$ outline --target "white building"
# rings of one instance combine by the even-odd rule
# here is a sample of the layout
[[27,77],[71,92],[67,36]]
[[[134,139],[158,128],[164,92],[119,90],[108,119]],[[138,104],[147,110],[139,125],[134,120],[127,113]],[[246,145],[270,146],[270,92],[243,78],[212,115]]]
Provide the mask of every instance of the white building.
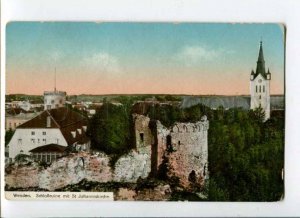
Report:
[[60,154],[68,149],[73,150],[89,150],[90,142],[87,136],[86,137],[87,122],[86,118],[79,114],[67,108],[58,108],[56,109],[46,110],[34,118],[18,126],[11,140],[8,145],[9,149],[9,159],[13,161],[17,154],[23,154],[32,155],[38,159],[50,162]]
[[57,91],[56,89],[53,91],[45,91],[44,94],[44,110],[48,110],[57,108],[64,107],[66,102],[66,92],[61,91]]
[[260,42],[259,56],[258,57],[256,72],[252,70],[250,78],[250,90],[251,98],[250,109],[262,108],[265,113],[265,120],[269,119],[270,117],[270,86],[271,74],[269,70],[266,73],[265,67],[265,63],[263,53],[262,42]]

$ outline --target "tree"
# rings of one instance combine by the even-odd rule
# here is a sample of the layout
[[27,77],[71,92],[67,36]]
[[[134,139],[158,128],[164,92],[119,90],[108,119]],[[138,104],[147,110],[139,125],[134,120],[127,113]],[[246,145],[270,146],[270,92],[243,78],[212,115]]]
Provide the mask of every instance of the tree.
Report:
[[123,106],[116,106],[110,103],[105,102],[103,105],[90,120],[87,132],[91,139],[92,148],[100,150],[105,152],[108,154],[121,154],[128,150],[132,146],[130,145],[131,133],[130,116],[125,107]]

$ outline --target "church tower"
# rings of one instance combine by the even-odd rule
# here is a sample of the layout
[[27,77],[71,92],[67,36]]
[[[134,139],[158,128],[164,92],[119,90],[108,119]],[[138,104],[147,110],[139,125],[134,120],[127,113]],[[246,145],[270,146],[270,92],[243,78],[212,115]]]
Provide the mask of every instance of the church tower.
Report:
[[250,84],[251,104],[250,109],[253,109],[261,107],[264,110],[265,114],[265,120],[266,120],[270,118],[270,86],[271,74],[269,70],[266,72],[265,68],[265,64],[263,52],[262,41],[260,43],[259,53],[258,57],[256,70],[254,73],[253,69],[250,76]]

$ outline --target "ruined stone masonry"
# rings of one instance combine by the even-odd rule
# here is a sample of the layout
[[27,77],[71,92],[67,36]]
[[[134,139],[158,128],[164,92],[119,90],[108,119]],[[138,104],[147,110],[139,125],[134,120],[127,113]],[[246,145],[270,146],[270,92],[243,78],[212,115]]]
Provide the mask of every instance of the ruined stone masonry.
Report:
[[[197,183],[203,187],[205,181],[208,177],[208,149],[207,134],[209,126],[209,122],[206,116],[203,116],[199,122],[195,123],[175,123],[172,127],[168,128],[164,127],[159,121],[156,121],[155,125],[150,126],[150,118],[142,115],[134,115],[135,128],[136,148],[138,152],[145,155],[145,162],[148,157],[147,163],[149,163],[149,156],[151,156],[151,171],[152,175],[155,175],[163,161],[163,157],[167,156],[169,160],[170,170],[169,174],[179,178],[181,185],[188,187],[190,183]],[[149,165],[143,169],[150,174]],[[149,154],[150,149],[151,147],[151,154]]]
[[205,181],[208,177],[208,158],[207,133],[209,126],[209,122],[205,115],[198,123],[175,123],[172,127],[167,128],[158,121],[150,121],[150,117],[134,114],[135,138],[135,149],[120,157],[113,168],[109,164],[110,159],[106,154],[102,153],[93,154],[85,152],[80,152],[75,154],[71,154],[58,160],[45,169],[39,166],[35,163],[25,166],[12,165],[6,174],[6,183],[9,187],[22,188],[37,187],[48,190],[53,191],[71,184],[76,184],[84,179],[102,183],[111,181],[120,182],[135,182],[140,178],[146,178],[150,175],[155,176],[165,157],[167,157],[169,162],[169,175],[178,177],[181,185],[187,187],[192,184],[197,184],[204,187]]

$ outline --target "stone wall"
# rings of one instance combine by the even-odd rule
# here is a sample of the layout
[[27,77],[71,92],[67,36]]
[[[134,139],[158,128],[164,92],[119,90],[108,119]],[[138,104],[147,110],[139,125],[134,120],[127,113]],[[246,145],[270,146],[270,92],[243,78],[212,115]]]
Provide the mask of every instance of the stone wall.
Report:
[[109,159],[107,155],[100,153],[97,155],[90,155],[84,152],[82,152],[63,158],[62,158],[55,162],[48,168],[40,172],[39,181],[39,187],[44,189],[53,190],[58,189],[71,184],[76,184],[82,180],[85,179],[89,181],[106,182],[111,181],[113,177],[113,173],[109,164]]
[[120,157],[116,163],[114,169],[110,166],[110,159],[105,153],[100,153],[93,155],[85,152],[81,152],[64,157],[59,159],[55,162],[45,169],[37,164],[36,162],[31,162],[31,164],[26,164],[20,165],[14,164],[7,168],[5,179],[8,186],[12,188],[27,188],[36,187],[52,191],[62,188],[68,185],[79,183],[82,179],[103,183],[111,181],[122,182],[136,182],[139,177],[146,178],[149,174],[151,170],[151,162],[150,157],[151,149],[149,146],[144,149],[145,153],[138,153],[133,150],[130,153]]
[[136,182],[139,177],[144,178],[148,177],[148,176],[151,171],[151,148],[152,147],[148,146],[147,147],[143,147],[143,152],[141,153],[135,152],[137,151],[132,151],[128,154],[120,158],[115,165],[114,176],[114,181],[121,182]]
[[149,148],[148,147],[152,144],[154,140],[154,136],[153,136],[151,131],[149,127],[150,119],[149,117],[141,115],[134,114],[133,116],[135,133],[136,147],[137,152],[140,153],[147,153]]
[[157,163],[156,167],[158,171],[159,166],[161,165],[163,160],[163,156],[165,155],[167,148],[167,140],[166,140],[168,135],[170,135],[170,130],[168,129],[159,122],[161,121],[157,121]]
[[208,156],[207,133],[209,127],[209,123],[206,117],[207,116],[203,116],[200,122],[194,123],[175,123],[171,128],[167,129],[162,125],[158,122],[157,126],[158,148],[158,168],[162,161],[162,157],[165,156],[169,159],[169,176],[175,176],[179,178],[181,185],[188,187],[192,183],[198,184],[203,187],[205,181],[208,177]]
[[136,144],[136,148],[119,158],[112,169],[110,165],[110,157],[103,153],[92,154],[85,152],[81,152],[61,158],[54,162],[46,170],[35,163],[20,166],[16,164],[9,167],[6,173],[6,184],[10,187],[18,187],[22,188],[37,187],[52,191],[66,186],[72,184],[78,184],[82,179],[103,183],[111,181],[122,182],[135,182],[140,178],[147,178],[151,172],[156,172],[163,161],[164,156],[168,157],[169,171],[169,175],[178,177],[182,186],[188,187],[192,184],[198,184],[203,186],[206,178],[208,178],[208,162],[207,131],[209,127],[209,123],[205,116],[198,123],[177,123],[173,126],[169,128],[165,127],[157,120],[151,132],[150,123],[150,118],[142,115],[134,115]]
[[5,178],[5,183],[11,187],[19,187],[23,188],[38,187],[39,185],[39,173],[41,169],[40,168],[37,164],[33,164],[31,165],[25,165],[21,166],[17,165],[12,166],[5,169],[6,173]]

